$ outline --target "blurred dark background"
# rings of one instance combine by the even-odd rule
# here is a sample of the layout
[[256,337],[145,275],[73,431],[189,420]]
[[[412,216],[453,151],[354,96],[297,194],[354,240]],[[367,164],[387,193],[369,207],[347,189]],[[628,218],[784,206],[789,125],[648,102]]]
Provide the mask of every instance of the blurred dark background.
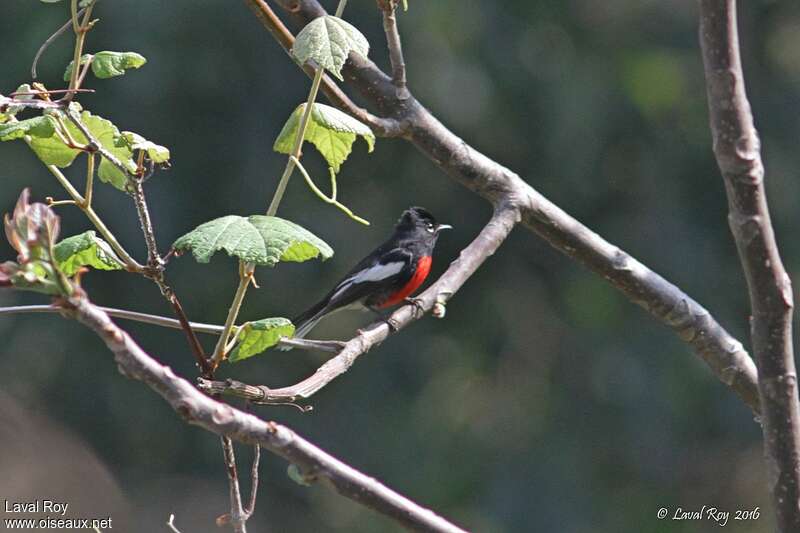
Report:
[[[728,510],[762,508],[757,522],[729,522],[729,531],[771,531],[773,526],[764,477],[759,428],[746,407],[671,333],[605,283],[524,230],[518,230],[451,302],[445,321],[425,319],[358,360],[352,369],[314,397],[311,415],[286,407],[258,408],[258,415],[288,424],[327,451],[475,531],[656,532],[717,531],[715,523],[656,520],[658,508],[715,506]],[[440,119],[473,146],[508,166],[571,214],[672,281],[710,309],[728,330],[747,343],[748,302],[736,252],[727,228],[724,189],[711,152],[702,68],[696,37],[697,3],[673,0],[410,1],[410,11],[399,15],[411,89]],[[119,375],[111,355],[91,332],[52,314],[1,318],[0,494],[6,499],[65,497],[82,516],[113,516],[116,531],[163,531],[170,512],[183,532],[216,531],[213,519],[227,510],[227,484],[217,437],[187,425],[152,391]],[[241,2],[124,2],[101,1],[86,51],[134,50],[148,57],[147,65],[120,78],[87,81],[98,93],[79,98],[85,107],[172,149],[173,168],[150,179],[147,191],[161,249],[198,224],[221,215],[263,213],[286,161],[270,148],[285,119],[306,94],[310,84]],[[422,204],[457,229],[442,238],[434,274],[441,273],[491,214],[487,204],[449,180],[407,143],[380,139],[369,157],[361,140],[340,175],[340,199],[373,224],[366,229],[316,199],[296,175],[278,214],[314,230],[337,250],[333,260],[258,269],[259,290],[249,293],[242,319],[294,315],[321,296],[350,266],[386,236],[402,209]],[[800,266],[800,249],[795,241],[800,90],[800,6],[795,1],[740,2],[741,36],[748,89],[763,143],[771,211],[787,269],[793,276]],[[304,488],[287,479],[285,462],[265,452],[253,531],[394,531],[396,525],[322,487]],[[0,92],[7,94],[26,81],[36,48],[68,18],[68,4],[4,0],[0,12]],[[235,261],[222,254],[203,266],[186,257],[170,262],[168,276],[192,320],[222,323],[236,283]],[[10,211],[22,187],[30,186],[36,199],[65,194],[22,141],[0,145],[0,208]],[[98,304],[167,315],[171,312],[152,282],[124,273],[92,272],[83,281]],[[323,361],[318,354],[272,352],[224,369],[222,375],[273,386],[287,385],[310,374]],[[189,380],[195,376],[192,360],[181,332],[128,322],[123,325],[146,350]],[[133,206],[125,194],[98,185],[95,206],[119,238],[142,261],[146,255]],[[372,60],[388,65],[379,13],[373,1],[351,1],[344,14],[370,38]],[[71,37],[63,36],[45,53],[39,67],[41,81],[57,88],[72,51]],[[317,338],[348,338],[368,317],[338,315],[315,330]],[[65,236],[90,229],[78,210],[60,207]],[[0,304],[45,303],[45,298],[3,291]],[[309,147],[304,162],[319,179],[326,175],[322,159]],[[239,448],[244,478],[252,452]],[[80,185],[80,164],[67,172]],[[1,258],[12,259],[13,251],[3,242]]]

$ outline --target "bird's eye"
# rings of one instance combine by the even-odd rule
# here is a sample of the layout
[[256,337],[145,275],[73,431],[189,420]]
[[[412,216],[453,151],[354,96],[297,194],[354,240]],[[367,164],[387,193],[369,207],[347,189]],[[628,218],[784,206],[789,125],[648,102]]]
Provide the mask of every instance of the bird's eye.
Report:
[[434,232],[435,228],[434,224],[433,224],[429,222],[426,224],[426,228],[428,232]]

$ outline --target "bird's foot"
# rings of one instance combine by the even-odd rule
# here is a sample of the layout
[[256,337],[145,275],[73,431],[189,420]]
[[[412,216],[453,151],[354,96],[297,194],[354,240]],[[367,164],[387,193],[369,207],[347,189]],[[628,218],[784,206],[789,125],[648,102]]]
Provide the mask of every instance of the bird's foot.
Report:
[[423,316],[425,312],[424,303],[422,299],[417,297],[408,297],[403,300],[414,307],[414,317],[417,318]]

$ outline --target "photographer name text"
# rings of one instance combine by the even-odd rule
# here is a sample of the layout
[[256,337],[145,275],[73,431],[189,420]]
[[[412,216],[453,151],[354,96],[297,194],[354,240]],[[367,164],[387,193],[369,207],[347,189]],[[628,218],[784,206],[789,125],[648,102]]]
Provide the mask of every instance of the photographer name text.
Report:
[[65,502],[57,502],[53,500],[45,499],[41,500],[37,499],[29,502],[15,502],[4,499],[5,513],[54,513],[63,516],[66,514],[69,504]]

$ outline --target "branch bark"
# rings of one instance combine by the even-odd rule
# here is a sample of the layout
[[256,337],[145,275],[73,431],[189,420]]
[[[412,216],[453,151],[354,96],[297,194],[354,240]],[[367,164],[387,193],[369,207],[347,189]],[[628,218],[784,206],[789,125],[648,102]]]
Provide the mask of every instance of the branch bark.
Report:
[[[231,512],[226,517],[230,523],[235,533],[247,533],[246,522],[249,517],[246,513],[243,506],[239,482],[233,443],[231,439],[227,436],[221,436],[221,441],[226,469],[229,485],[229,496]],[[218,525],[222,525],[223,520],[217,519]]]
[[[602,276],[627,297],[669,327],[703,359],[720,381],[731,387],[756,414],[760,409],[756,367],[741,343],[727,332],[708,311],[671,283],[589,229],[540,194],[513,172],[474,149],[450,131],[410,94],[406,99],[398,99],[392,79],[367,59],[352,53],[344,69],[344,78],[380,111],[381,115],[402,125],[402,136],[411,142],[438,167],[456,181],[493,204],[507,202],[519,209],[523,225],[545,239],[555,248]],[[278,4],[305,23],[326,13],[316,0],[275,0]],[[264,0],[245,0],[258,15]],[[259,19],[272,33],[271,18],[259,15]]]
[[212,432],[239,442],[260,446],[298,466],[307,481],[322,481],[331,486],[339,493],[380,513],[415,531],[450,533],[465,533],[463,530],[427,509],[393,491],[373,478],[365,475],[328,454],[283,425],[265,421],[208,397],[199,391],[187,381],[175,375],[170,368],[160,364],[140,348],[131,337],[112,322],[109,316],[82,295],[76,295],[62,303],[64,310],[95,332],[114,354],[120,373],[143,382],[164,398],[184,420]]
[[739,46],[735,0],[701,0],[700,5],[700,33],[715,154],[724,179],[729,208],[729,223],[748,285],[751,308],[751,339],[759,371],[759,391],[761,403],[765,453],[770,487],[779,530],[785,532],[800,531],[800,413],[792,339],[792,323],[793,298],[791,283],[781,261],[769,214],[763,180],[764,171],[760,153],[760,143],[745,89]]
[[403,99],[408,97],[406,74],[406,69],[396,17],[396,11],[399,0],[378,0],[377,3],[383,14],[383,26],[386,37],[392,71],[392,80],[397,89],[397,97]]

